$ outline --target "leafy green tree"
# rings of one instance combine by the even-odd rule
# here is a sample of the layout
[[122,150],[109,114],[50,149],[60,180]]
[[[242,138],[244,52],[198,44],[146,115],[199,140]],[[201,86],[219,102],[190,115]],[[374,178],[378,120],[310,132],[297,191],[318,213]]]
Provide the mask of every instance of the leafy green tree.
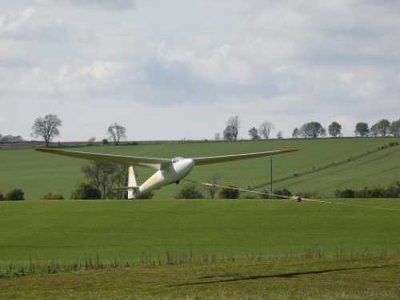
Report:
[[252,141],[261,139],[260,138],[260,136],[258,134],[258,130],[254,127],[252,128],[248,131],[248,132]]
[[0,142],[3,143],[17,143],[22,142],[25,140],[20,136],[7,135],[2,137],[0,135]]
[[338,198],[353,198],[355,197],[355,193],[354,190],[350,189],[351,188],[347,188],[343,190],[337,189],[335,192],[335,196]]
[[0,192],[0,201],[5,200],[5,198],[3,194],[3,193]]
[[142,193],[136,197],[136,199],[140,199],[143,200],[147,199],[151,199],[155,196],[154,195],[153,191],[148,192]]
[[40,117],[35,120],[33,125],[32,128],[32,136],[36,137],[40,137],[44,139],[47,148],[51,141],[54,137],[59,135],[59,131],[58,129],[62,124],[61,118],[60,120],[57,115],[52,114],[48,114],[44,117]]
[[383,137],[387,136],[389,134],[391,125],[388,119],[383,119],[379,121],[371,127],[371,132],[373,128],[374,130],[374,134],[376,130],[376,135],[379,135]]
[[292,196],[292,193],[286,188],[281,188],[283,189],[274,190],[274,195],[279,195],[288,197]]
[[62,194],[54,194],[50,192],[46,194],[41,197],[42,200],[64,200],[64,198]]
[[301,135],[304,137],[316,138],[320,136],[324,136],[326,135],[326,131],[325,130],[319,122],[318,122],[312,121],[314,122],[311,122],[303,124],[300,130]]
[[368,124],[365,122],[358,122],[355,127],[355,131],[356,136],[360,136],[363,137],[368,136],[370,130]]
[[228,125],[224,130],[223,134],[224,140],[230,141],[234,141],[235,139],[234,135],[234,131],[235,131],[232,126]]
[[393,136],[398,137],[400,137],[400,118],[399,120],[393,121],[391,124],[390,128],[390,132]]
[[335,121],[328,126],[328,131],[331,136],[336,137],[341,135],[342,126],[337,122]]
[[379,131],[377,123],[373,125],[372,125],[370,129],[370,133],[369,131],[370,136],[374,136],[375,137],[379,135]]
[[240,195],[240,191],[234,187],[230,187],[232,188],[225,188],[221,189],[220,193],[219,194],[220,198],[225,199],[238,199]]
[[179,191],[175,197],[178,199],[200,199],[204,198],[204,196],[195,184],[189,184],[187,185],[186,185]]
[[24,200],[24,193],[22,189],[18,188],[14,188],[6,194],[6,200],[16,200],[16,201],[20,200]]
[[100,190],[90,184],[86,183],[80,183],[72,193],[71,195],[71,199],[84,200],[88,200],[101,199],[102,197]]

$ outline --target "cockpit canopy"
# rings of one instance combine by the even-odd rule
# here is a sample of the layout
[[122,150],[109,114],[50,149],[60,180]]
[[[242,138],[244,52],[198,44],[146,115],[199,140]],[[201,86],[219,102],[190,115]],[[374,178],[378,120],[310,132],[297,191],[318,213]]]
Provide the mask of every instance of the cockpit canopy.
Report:
[[175,163],[185,158],[181,157],[176,157],[172,159],[172,163]]

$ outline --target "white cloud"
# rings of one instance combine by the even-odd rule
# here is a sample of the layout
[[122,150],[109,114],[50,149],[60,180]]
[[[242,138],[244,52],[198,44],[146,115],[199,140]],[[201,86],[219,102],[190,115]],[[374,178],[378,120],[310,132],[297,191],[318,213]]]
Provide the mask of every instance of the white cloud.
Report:
[[236,57],[232,53],[232,46],[225,44],[211,52],[209,56],[201,58],[193,62],[193,71],[206,78],[220,84],[230,83],[243,84],[249,83],[251,79],[251,70],[249,65],[244,61]]
[[23,73],[17,85],[18,88],[24,90],[28,91],[28,92],[33,90],[37,93],[44,93],[46,94],[54,92],[54,86],[52,76],[44,70],[38,67],[33,68]]
[[11,13],[2,15],[0,15],[0,32],[1,34],[8,33],[13,33],[17,31],[22,27],[27,25],[28,22],[34,14],[35,13],[35,9],[31,7],[27,7],[15,13]]
[[251,79],[251,70],[249,65],[244,61],[234,55],[231,46],[227,44],[225,44],[209,50],[204,53],[195,52],[189,49],[175,48],[169,49],[167,45],[163,42],[158,49],[157,53],[159,61],[168,65],[175,63],[179,63],[183,64],[197,76],[207,81],[215,82],[217,84],[222,84],[230,83],[243,84],[248,83]]
[[81,72],[84,75],[88,75],[93,78],[99,81],[106,80],[115,74],[120,68],[118,65],[112,62],[106,61],[98,61],[96,62],[95,62],[90,65],[82,67]]
[[[352,0],[327,1],[264,1],[260,0],[208,1],[138,1],[122,0],[112,1],[38,0],[34,2],[21,0],[0,2],[0,52],[0,103],[5,110],[17,110],[24,121],[12,123],[8,116],[3,116],[2,130],[27,133],[34,118],[45,112],[32,107],[44,107],[59,114],[64,120],[62,139],[81,139],[103,135],[104,123],[125,122],[133,138],[179,138],[183,136],[194,138],[212,137],[216,131],[222,131],[226,120],[231,115],[241,115],[243,122],[243,138],[247,135],[247,127],[256,126],[267,118],[288,136],[293,128],[309,120],[315,120],[327,123],[333,120],[342,121],[346,134],[352,134],[352,124],[361,119],[371,122],[382,117],[398,119],[398,101],[400,94],[400,41],[397,37],[400,24],[398,3],[394,1],[381,2]],[[136,120],[152,124],[137,134],[135,129],[141,126]],[[97,117],[88,121],[86,116],[94,110]],[[83,123],[87,129],[77,130]],[[188,124],[182,129],[182,121]]]

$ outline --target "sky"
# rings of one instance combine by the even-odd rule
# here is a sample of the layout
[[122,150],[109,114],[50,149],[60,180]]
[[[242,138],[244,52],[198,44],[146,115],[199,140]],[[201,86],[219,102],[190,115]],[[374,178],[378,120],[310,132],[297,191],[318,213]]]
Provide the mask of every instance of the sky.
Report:
[[365,121],[372,124],[381,119],[398,120],[400,115],[400,0],[339,0],[331,1],[309,0],[276,1],[256,0],[1,0],[0,5],[0,134],[20,135],[30,141],[32,124],[36,118],[50,113],[58,115],[63,122],[57,141],[84,141],[94,137],[99,141],[107,136],[107,127],[115,122],[127,127],[127,140],[194,139],[213,139],[217,132],[222,132],[229,117],[238,115],[241,121],[240,138],[249,138],[248,131],[252,126],[258,127],[264,120],[275,124],[274,136],[282,130],[284,137],[291,137],[292,129],[310,121],[316,121],[327,127],[333,120],[342,123],[344,135],[352,136],[356,122]]

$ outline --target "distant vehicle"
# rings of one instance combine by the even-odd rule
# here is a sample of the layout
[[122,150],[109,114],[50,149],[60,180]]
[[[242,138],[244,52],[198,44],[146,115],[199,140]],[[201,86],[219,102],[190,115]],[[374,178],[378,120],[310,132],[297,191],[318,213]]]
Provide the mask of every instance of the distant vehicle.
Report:
[[[177,157],[171,159],[120,155],[99,153],[93,153],[78,151],[49,148],[39,148],[37,151],[72,157],[108,163],[112,163],[123,164],[129,166],[128,173],[128,199],[133,199],[142,194],[172,183],[178,183],[191,172],[194,166],[213,164],[269,156],[297,151],[297,149],[276,150],[241,154],[191,158]],[[158,170],[142,184],[138,185],[134,166],[152,168]]]

